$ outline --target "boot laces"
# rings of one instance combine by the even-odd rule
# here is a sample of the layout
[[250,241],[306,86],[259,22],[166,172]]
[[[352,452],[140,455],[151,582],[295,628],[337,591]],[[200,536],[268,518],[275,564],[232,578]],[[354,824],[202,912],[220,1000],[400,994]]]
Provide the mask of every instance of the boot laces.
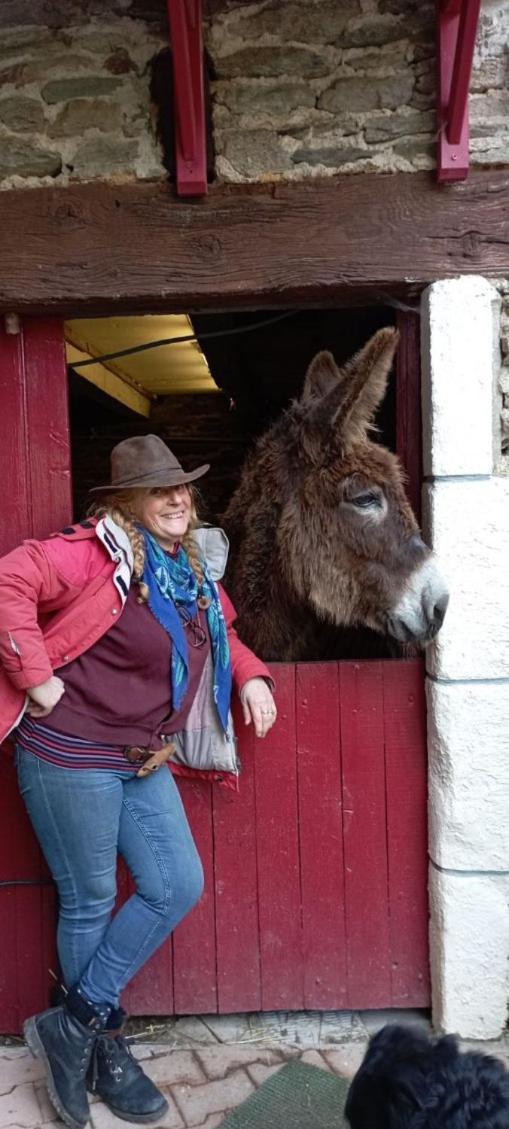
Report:
[[109,1037],[103,1034],[97,1037],[94,1044],[92,1059],[92,1089],[95,1090],[99,1073],[99,1055],[103,1060],[109,1073],[118,1084],[121,1080],[124,1072],[123,1060],[127,1057],[137,1068],[138,1064],[134,1057],[126,1037],[120,1035],[115,1037]]

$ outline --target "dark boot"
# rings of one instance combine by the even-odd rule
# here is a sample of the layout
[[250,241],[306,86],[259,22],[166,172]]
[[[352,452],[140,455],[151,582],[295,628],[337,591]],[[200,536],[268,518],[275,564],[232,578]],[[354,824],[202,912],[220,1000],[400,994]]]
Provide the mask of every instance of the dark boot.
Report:
[[143,1071],[141,1066],[131,1053],[128,1043],[121,1033],[126,1016],[121,1008],[112,1012],[105,1031],[97,1037],[91,1062],[88,1070],[87,1083],[91,1092],[98,1095],[101,1099],[118,1118],[137,1123],[148,1124],[158,1121],[167,1111],[168,1103],[163,1095]]
[[94,1005],[75,987],[69,991],[63,1006],[50,1009],[28,1019],[23,1026],[26,1041],[33,1054],[42,1059],[47,1070],[47,1087],[50,1100],[63,1121],[72,1129],[83,1129],[89,1117],[89,1109],[85,1079],[94,1047],[96,1036],[105,1028],[111,1009],[106,1005]]

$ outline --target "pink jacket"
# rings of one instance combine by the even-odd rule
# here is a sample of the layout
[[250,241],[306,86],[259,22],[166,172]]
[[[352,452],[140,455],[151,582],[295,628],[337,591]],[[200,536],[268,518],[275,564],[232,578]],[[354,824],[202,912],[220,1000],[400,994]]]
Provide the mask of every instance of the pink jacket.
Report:
[[[103,519],[83,522],[43,541],[30,540],[0,559],[0,741],[6,737],[20,720],[26,705],[26,689],[46,681],[55,670],[82,654],[107,632],[121,613],[128,593],[132,562],[129,543],[119,527]],[[227,626],[234,682],[239,691],[248,679],[261,676],[272,681],[268,669],[238,638],[233,625],[237,614],[225,591],[219,586],[220,598]]]

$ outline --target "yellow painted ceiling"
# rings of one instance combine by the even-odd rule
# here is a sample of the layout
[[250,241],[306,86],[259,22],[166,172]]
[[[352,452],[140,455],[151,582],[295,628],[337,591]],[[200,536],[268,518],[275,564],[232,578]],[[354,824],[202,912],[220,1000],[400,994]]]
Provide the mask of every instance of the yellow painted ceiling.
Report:
[[[155,396],[219,391],[209,371],[206,359],[197,342],[182,342],[153,349],[143,352],[75,370],[80,375],[143,414],[148,414],[150,402]],[[186,314],[176,315],[170,314],[69,320],[65,325],[65,337],[68,344],[68,363],[113,352],[163,338],[182,337],[194,332],[190,318]],[[148,405],[147,411],[143,407],[143,403]]]

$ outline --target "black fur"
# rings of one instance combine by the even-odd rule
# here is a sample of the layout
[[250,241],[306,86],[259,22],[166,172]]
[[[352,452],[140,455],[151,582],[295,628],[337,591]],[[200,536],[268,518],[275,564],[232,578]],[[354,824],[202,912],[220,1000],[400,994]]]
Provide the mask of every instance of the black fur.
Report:
[[460,1052],[454,1035],[432,1040],[419,1030],[395,1025],[385,1027],[371,1040],[363,1062],[350,1087],[345,1112],[351,1129],[509,1129],[509,1074],[498,1060],[480,1053]]

